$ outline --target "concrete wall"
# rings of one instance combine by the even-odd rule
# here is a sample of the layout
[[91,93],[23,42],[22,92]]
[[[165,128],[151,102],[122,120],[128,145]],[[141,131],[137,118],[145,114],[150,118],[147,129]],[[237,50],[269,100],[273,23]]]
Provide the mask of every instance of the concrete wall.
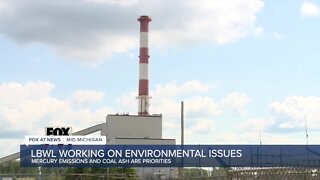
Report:
[[162,139],[162,116],[149,116],[143,117],[139,116],[119,115],[108,115],[106,118],[107,143],[117,137],[118,138],[153,138],[157,139],[158,138]]

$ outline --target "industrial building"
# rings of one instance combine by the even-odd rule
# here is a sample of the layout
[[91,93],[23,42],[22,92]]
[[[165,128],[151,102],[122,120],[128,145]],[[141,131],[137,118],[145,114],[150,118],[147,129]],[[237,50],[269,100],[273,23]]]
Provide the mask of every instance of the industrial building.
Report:
[[[175,139],[162,139],[162,115],[148,115],[144,116],[124,115],[108,115],[106,119],[106,124],[107,144],[124,145],[143,145],[147,144],[152,145],[175,145]],[[164,179],[173,178],[177,177],[177,168],[137,168],[136,170],[139,177],[141,177],[144,179]]]
[[[107,144],[142,144],[165,145],[163,144],[171,145],[175,145],[175,139],[162,139],[162,115],[150,115],[149,112],[149,90],[148,67],[149,60],[148,35],[148,26],[151,18],[147,16],[141,16],[138,20],[140,23],[140,44],[139,67],[139,78],[138,105],[138,115],[108,115],[106,118],[106,126]],[[148,179],[165,179],[175,177],[177,176],[177,172],[176,168],[137,168],[137,174],[141,177]]]

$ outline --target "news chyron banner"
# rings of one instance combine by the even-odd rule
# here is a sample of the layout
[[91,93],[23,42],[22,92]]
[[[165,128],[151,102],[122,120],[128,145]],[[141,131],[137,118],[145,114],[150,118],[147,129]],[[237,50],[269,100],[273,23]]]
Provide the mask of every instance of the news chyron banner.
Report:
[[29,145],[21,145],[21,157],[20,162],[23,167],[36,167],[40,166],[47,167],[320,167],[320,146],[316,145],[311,145],[307,146],[303,145],[186,145],[182,146],[178,145]]
[[20,163],[22,167],[320,167],[320,145],[182,145],[114,145],[106,144],[106,137],[102,136],[72,136],[71,127],[46,127],[46,136],[25,136],[25,144],[20,146]]

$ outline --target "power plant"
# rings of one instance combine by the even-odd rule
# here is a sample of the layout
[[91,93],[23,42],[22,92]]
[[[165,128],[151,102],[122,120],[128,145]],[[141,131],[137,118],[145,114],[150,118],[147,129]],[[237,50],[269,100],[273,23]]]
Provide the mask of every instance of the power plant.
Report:
[[[100,132],[100,135],[106,137],[106,144],[113,145],[176,145],[176,139],[164,139],[162,135],[162,114],[151,114],[149,111],[150,104],[149,87],[149,57],[149,25],[151,18],[145,15],[139,17],[138,20],[140,23],[140,37],[139,60],[139,70],[138,93],[137,99],[138,101],[138,111],[136,115],[122,114],[109,114],[107,115],[104,123],[98,124],[73,133],[72,135],[87,135]],[[244,167],[236,168],[232,167],[217,169],[213,169],[210,177],[203,178],[199,175],[198,179],[268,179],[319,179],[320,175],[320,168],[299,168],[293,167],[261,168],[251,167],[253,168]],[[178,179],[178,169],[169,167],[143,167],[135,169],[139,179]],[[7,164],[20,158],[20,153],[19,152],[0,158],[0,165]],[[181,115],[182,119],[181,124],[181,135],[182,133],[181,143],[184,144],[183,135],[184,134],[183,127],[183,102],[182,104]],[[179,172],[180,178],[183,179],[185,174],[183,168]],[[9,174],[8,179],[18,179],[15,174]],[[32,176],[41,179],[42,175],[40,173]],[[77,179],[82,179],[82,174],[76,174]],[[0,168],[0,179],[4,179]],[[59,180],[59,173],[55,173]],[[103,174],[102,179],[105,179],[105,174]],[[93,175],[89,177],[98,177]],[[216,170],[216,174],[214,174],[214,170]]]
[[[139,70],[138,100],[138,115],[118,114],[109,114],[106,118],[106,123],[102,123],[73,133],[73,135],[88,135],[100,131],[101,136],[106,136],[106,144],[119,145],[144,145],[148,144],[153,145],[175,145],[175,139],[162,139],[162,114],[157,114],[149,115],[149,87],[148,70],[149,58],[148,39],[149,23],[152,19],[148,16],[142,16],[137,19],[140,23],[140,37]],[[177,178],[177,168],[136,168],[137,175],[143,179],[160,179]],[[20,153],[18,152],[0,159],[0,164],[12,161],[20,158]]]

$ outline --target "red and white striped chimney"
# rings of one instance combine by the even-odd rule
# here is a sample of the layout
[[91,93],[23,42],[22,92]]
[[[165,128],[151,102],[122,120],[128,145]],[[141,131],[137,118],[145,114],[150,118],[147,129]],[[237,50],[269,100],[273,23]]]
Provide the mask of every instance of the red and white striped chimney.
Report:
[[149,56],[148,43],[148,26],[151,19],[149,16],[141,16],[138,20],[140,23],[140,45],[139,66],[139,88],[138,97],[137,97],[139,102],[138,105],[138,115],[141,116],[148,116],[149,114],[149,99],[150,99],[149,94],[149,90],[148,69]]

